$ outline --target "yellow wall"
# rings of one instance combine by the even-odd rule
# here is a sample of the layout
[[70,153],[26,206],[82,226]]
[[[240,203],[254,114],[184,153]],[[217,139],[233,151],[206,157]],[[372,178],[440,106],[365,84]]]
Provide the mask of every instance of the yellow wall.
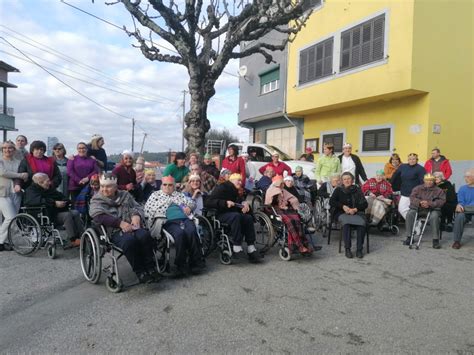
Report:
[[[451,160],[474,160],[474,115],[473,104],[474,100],[473,91],[474,80],[473,73],[473,22],[474,0],[415,0],[413,56],[413,88],[429,92],[430,99],[428,132],[428,143],[424,153],[428,156],[433,147],[439,147],[443,153]],[[441,124],[441,134],[432,134],[432,127],[434,123]]]
[[[352,143],[353,147],[353,152],[360,155],[361,148],[360,145],[361,127],[389,124],[394,124],[394,152],[398,153],[405,163],[408,154],[414,152],[419,154],[425,151],[428,139],[427,130],[427,120],[429,104],[429,97],[425,94],[415,96],[384,102],[382,101],[375,103],[359,106],[355,108],[347,108],[318,113],[307,116],[305,120],[305,139],[308,139],[320,137],[320,132],[329,130],[346,129],[346,141]],[[382,156],[367,156],[361,155],[361,158],[364,163],[386,163],[390,154]],[[421,125],[421,133],[418,134],[410,133],[410,125]]]
[[[345,106],[349,102],[355,103],[365,101],[369,98],[405,91],[411,89],[411,82],[413,13],[414,7],[413,0],[325,0],[322,8],[312,14],[305,27],[297,36],[293,43],[289,44],[287,111],[293,115],[303,115],[325,109]],[[354,24],[385,9],[390,10],[385,20],[389,22],[388,37],[388,52],[389,58],[386,64],[326,81],[303,87],[297,89],[298,75],[299,49],[315,43],[321,38]]]

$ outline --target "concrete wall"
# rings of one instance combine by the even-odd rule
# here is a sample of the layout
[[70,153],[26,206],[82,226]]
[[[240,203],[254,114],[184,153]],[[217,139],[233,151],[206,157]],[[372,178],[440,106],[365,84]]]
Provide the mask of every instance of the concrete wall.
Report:
[[[239,124],[244,123],[250,119],[264,116],[283,112],[287,78],[287,50],[271,52],[273,59],[275,63],[265,64],[265,58],[260,54],[255,54],[240,60],[240,66],[248,66],[247,74],[239,79]],[[259,74],[279,65],[280,71],[280,89],[266,94],[260,94],[260,81]],[[278,32],[271,32],[262,38],[262,41],[273,44],[280,44],[285,36]],[[252,46],[253,42],[246,46]]]

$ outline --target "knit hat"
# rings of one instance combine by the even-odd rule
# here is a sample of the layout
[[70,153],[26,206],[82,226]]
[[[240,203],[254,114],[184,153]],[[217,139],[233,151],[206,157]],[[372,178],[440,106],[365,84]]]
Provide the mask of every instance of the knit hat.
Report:
[[211,155],[208,153],[206,153],[203,158],[206,159],[212,159]]
[[124,150],[122,153],[122,157],[129,156],[133,158],[133,153],[129,150]]
[[281,175],[277,175],[272,178],[272,184],[277,186],[281,184],[283,181],[283,176]]
[[284,181],[290,181],[294,182],[294,178],[290,175],[287,175],[284,179]]
[[235,173],[231,175],[229,179],[230,181],[235,180],[241,180],[242,178],[242,176],[240,174],[236,173]]
[[385,174],[383,169],[380,169],[376,171],[376,175],[384,176]]
[[223,168],[220,173],[220,176],[230,175],[231,173],[231,171],[227,169]]
[[175,180],[173,176],[164,176],[166,177],[162,177],[162,183],[174,184],[175,182]]
[[300,166],[296,166],[295,169],[295,171],[303,171],[303,168]]

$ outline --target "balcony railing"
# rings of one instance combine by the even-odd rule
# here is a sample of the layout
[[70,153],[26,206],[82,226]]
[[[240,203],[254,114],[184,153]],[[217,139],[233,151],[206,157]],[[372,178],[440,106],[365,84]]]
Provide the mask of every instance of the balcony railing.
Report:
[[[6,114],[12,116],[14,115],[14,108],[10,107],[7,107],[7,111]],[[3,114],[4,112],[4,106],[2,105],[0,105],[0,114]]]

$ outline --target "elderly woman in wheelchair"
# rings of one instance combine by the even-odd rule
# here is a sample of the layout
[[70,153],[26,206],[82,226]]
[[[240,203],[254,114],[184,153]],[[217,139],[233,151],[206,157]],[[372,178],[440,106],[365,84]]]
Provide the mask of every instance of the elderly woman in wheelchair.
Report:
[[272,184],[267,191],[265,197],[265,205],[270,206],[271,212],[276,213],[273,217],[278,217],[284,225],[286,229],[286,234],[282,251],[280,251],[280,256],[285,260],[289,260],[295,249],[297,248],[302,255],[310,255],[313,251],[306,238],[303,230],[301,220],[298,213],[299,207],[299,202],[297,198],[287,191],[284,187],[283,176],[277,175],[272,179]]
[[[90,215],[96,224],[105,227],[108,237],[115,246],[121,249],[137,276],[140,283],[148,283],[160,280],[160,275],[157,270],[153,251],[154,249],[154,242],[149,231],[143,228],[144,222],[144,216],[142,207],[134,200],[131,194],[126,191],[118,190],[116,177],[110,173],[106,173],[100,177],[100,191],[92,199],[90,205]],[[120,284],[120,279],[114,281]]]
[[187,198],[183,193],[175,190],[175,181],[173,177],[169,176],[162,178],[161,190],[154,192],[147,201],[145,207],[145,214],[152,234],[155,238],[160,239],[164,231],[165,237],[173,240],[176,251],[175,263],[177,276],[182,276],[186,274],[188,270],[193,274],[201,272],[205,267],[205,263],[202,252],[200,238],[197,231],[196,224],[192,215],[192,211],[196,206],[192,199]]

